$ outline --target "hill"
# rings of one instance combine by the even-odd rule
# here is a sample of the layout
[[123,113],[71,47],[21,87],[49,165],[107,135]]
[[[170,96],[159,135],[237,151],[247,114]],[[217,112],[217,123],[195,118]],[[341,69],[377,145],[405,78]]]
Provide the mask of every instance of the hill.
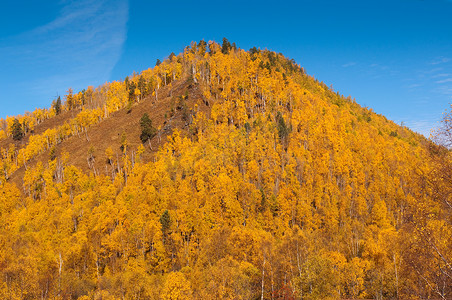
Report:
[[222,45],[212,42],[191,43],[179,56],[173,54],[153,68],[127,78],[75,93],[70,89],[61,105],[55,100],[50,108],[3,120],[0,141],[2,174],[0,200],[0,269],[2,281],[0,296],[11,299],[59,298],[68,299],[221,299],[432,298],[447,298],[452,296],[451,155],[448,150],[346,98],[310,76],[296,63],[275,52],[253,48],[246,52],[225,40]]

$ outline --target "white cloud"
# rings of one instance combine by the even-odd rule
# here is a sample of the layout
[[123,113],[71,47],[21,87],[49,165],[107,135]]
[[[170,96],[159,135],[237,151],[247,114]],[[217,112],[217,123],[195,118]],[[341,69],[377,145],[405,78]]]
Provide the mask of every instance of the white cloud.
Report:
[[440,73],[442,74],[437,74],[431,77],[433,78],[448,77],[452,75],[448,73]]
[[437,118],[427,118],[429,119],[412,120],[408,120],[404,121],[404,125],[411,129],[412,130],[423,135],[428,138],[430,135],[431,131],[437,127],[438,127],[438,123]]
[[418,83],[413,83],[415,84],[411,84],[407,86],[406,87],[406,88],[412,90],[410,89],[414,89],[422,86],[422,84]]
[[[57,18],[49,23],[24,33],[0,42],[0,59],[6,70],[16,77],[14,83],[18,89],[22,89],[23,94],[18,93],[18,98],[25,102],[23,97],[47,99],[40,101],[44,104],[35,104],[41,106],[48,106],[51,100],[57,93],[62,94],[70,87],[77,89],[84,88],[89,85],[97,85],[108,80],[113,69],[120,58],[127,34],[128,0],[87,0],[73,1],[63,1],[63,6]],[[24,109],[33,109],[24,104]],[[35,99],[27,99],[31,101],[38,101]],[[4,89],[1,84],[0,89]]]
[[444,69],[441,67],[438,67],[425,71],[426,74],[431,74],[442,71]]
[[347,63],[342,65],[342,67],[346,68],[347,67],[355,66],[356,64],[356,62],[349,62]]
[[440,94],[443,95],[448,96],[452,95],[452,87],[447,85],[442,86],[438,87],[435,90],[435,92]]
[[447,78],[442,80],[436,81],[436,83],[441,84],[445,83],[452,82],[452,78]]
[[446,63],[450,61],[451,59],[447,57],[440,57],[436,59],[429,64],[434,65],[436,65]]
[[384,71],[389,69],[389,67],[385,65],[374,63],[373,63],[369,65],[370,68],[377,69],[380,71]]

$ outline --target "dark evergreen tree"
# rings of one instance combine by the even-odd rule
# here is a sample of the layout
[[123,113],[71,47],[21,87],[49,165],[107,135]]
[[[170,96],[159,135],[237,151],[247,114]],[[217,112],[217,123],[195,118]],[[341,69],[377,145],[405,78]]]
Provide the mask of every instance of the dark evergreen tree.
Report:
[[146,82],[143,76],[141,74],[138,81],[137,88],[139,89],[141,97],[145,96],[147,91],[146,90]]
[[14,140],[20,140],[23,138],[24,134],[24,132],[22,126],[18,120],[16,119],[14,119],[12,127],[12,136]]
[[55,145],[51,147],[50,150],[49,157],[51,161],[55,160],[56,158],[56,149]]
[[168,210],[164,210],[166,211],[161,215],[160,219],[161,227],[163,232],[166,233],[166,231],[170,228],[171,222],[171,218],[169,213]]
[[161,64],[160,58],[159,60],[158,58],[155,65],[158,66]]
[[290,131],[290,130],[289,126],[287,126],[283,117],[281,113],[279,112],[278,111],[276,118],[278,133],[280,139],[284,142],[288,138]]
[[140,120],[140,126],[142,131],[140,137],[141,141],[144,143],[154,137],[156,133],[156,129],[152,126],[152,121],[147,113],[144,113]]
[[223,39],[222,50],[221,50],[223,54],[228,54],[231,48],[231,45],[227,38],[224,37]]
[[136,85],[132,80],[129,84],[129,90],[128,88],[129,94],[129,101],[132,102],[135,100],[135,93]]
[[249,52],[252,60],[254,61],[255,60],[257,56],[256,54],[260,53],[259,52],[259,50],[255,47],[251,48],[250,48]]
[[81,91],[81,96],[80,101],[82,106],[84,106],[86,102],[85,95],[86,91],[87,90],[83,89]]
[[249,51],[251,55],[253,55],[259,53],[259,50],[255,47],[252,48],[251,47]]
[[129,78],[127,75],[124,81],[125,83],[125,84],[127,91],[129,88]]
[[163,243],[166,244],[167,242],[167,236],[169,232],[167,231],[170,229],[171,223],[171,218],[168,210],[165,210],[163,214],[162,214],[160,218],[161,228],[163,235]]
[[58,115],[61,113],[61,98],[59,95],[57,99],[54,103],[54,106],[53,107],[57,116]]

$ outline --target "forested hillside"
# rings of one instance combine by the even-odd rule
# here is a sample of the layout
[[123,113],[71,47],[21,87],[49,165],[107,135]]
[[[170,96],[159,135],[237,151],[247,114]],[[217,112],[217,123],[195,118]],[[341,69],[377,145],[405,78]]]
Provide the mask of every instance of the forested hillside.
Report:
[[224,39],[222,44],[200,41],[187,47],[178,55],[173,54],[152,68],[117,81],[75,92],[70,89],[64,97],[55,99],[51,107],[0,121],[0,246],[0,297],[6,299],[373,299],[450,299],[452,295],[452,157],[450,151],[360,105],[310,76],[296,63],[275,52],[255,48],[245,51]]

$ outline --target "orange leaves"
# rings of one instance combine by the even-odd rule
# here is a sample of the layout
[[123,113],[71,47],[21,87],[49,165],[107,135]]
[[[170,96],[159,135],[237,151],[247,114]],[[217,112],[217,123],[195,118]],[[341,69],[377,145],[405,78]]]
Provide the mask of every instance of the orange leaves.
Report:
[[116,81],[113,82],[103,87],[103,91],[104,89],[106,94],[107,99],[106,101],[106,105],[108,112],[108,113],[112,113],[125,106],[128,98],[126,88],[124,84],[120,82]]
[[[430,161],[436,154],[421,147],[422,139],[332,91],[324,84],[303,74],[294,63],[273,52],[255,49],[252,54],[239,49],[223,54],[218,44],[209,43],[210,52],[200,43],[150,69],[121,82],[108,83],[99,88],[67,95],[73,103],[72,120],[34,135],[30,131],[51,115],[53,111],[41,110],[19,118],[20,124],[28,129],[26,146],[14,145],[0,150],[2,178],[0,190],[0,244],[5,251],[0,254],[1,297],[20,297],[21,287],[29,298],[87,297],[188,299],[218,298],[241,299],[300,297],[310,299],[341,298],[429,298],[434,290],[448,285],[450,258],[449,182],[447,174],[450,157],[446,155],[434,162]],[[111,146],[102,157],[114,176],[86,174],[70,164],[72,153],[34,166],[32,159],[71,136],[85,132],[116,111],[147,95],[167,94],[181,95],[179,79],[186,80],[191,100],[197,101],[192,123],[175,128],[151,159],[141,144],[134,156],[131,150],[116,159]],[[23,178],[25,197],[9,182],[12,173],[21,167],[25,169]],[[10,136],[11,118],[2,122],[3,140]],[[126,133],[131,146],[136,136]],[[177,126],[177,115],[169,123]],[[191,99],[202,94],[204,99]]]
[[76,119],[79,126],[84,129],[96,124],[103,118],[103,113],[101,108],[96,108],[98,109],[88,110],[84,109],[77,115]]
[[162,292],[162,299],[167,300],[180,300],[191,299],[192,295],[192,291],[190,286],[190,282],[186,279],[183,273],[179,272],[172,272],[167,276]]

